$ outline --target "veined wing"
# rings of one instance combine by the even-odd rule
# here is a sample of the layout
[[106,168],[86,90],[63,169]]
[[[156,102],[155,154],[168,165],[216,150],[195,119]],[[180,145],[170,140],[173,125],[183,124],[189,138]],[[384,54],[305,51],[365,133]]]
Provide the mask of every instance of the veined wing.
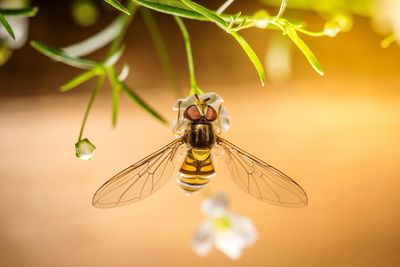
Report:
[[94,206],[101,208],[106,208],[124,205],[144,199],[156,191],[167,182],[172,175],[174,168],[174,163],[173,161],[177,154],[179,154],[178,149],[183,143],[183,139],[179,138],[145,158],[129,167],[117,174],[100,187],[95,194],[92,202]]
[[304,190],[296,182],[286,175],[272,166],[255,157],[224,139],[218,137],[217,142],[224,150],[223,156],[230,171],[233,179],[239,187],[257,199],[273,204],[282,206],[301,207],[307,205],[308,199]]

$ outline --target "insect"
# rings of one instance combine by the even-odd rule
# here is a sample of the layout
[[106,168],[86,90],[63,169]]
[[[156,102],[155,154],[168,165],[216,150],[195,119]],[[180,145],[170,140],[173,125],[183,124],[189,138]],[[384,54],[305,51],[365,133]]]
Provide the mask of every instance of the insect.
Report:
[[252,196],[262,201],[281,206],[301,207],[306,205],[308,201],[305,191],[292,179],[280,171],[221,137],[221,133],[228,129],[229,123],[226,111],[222,105],[222,98],[214,93],[197,95],[178,101],[174,108],[178,111],[178,117],[174,129],[177,138],[167,145],[117,174],[105,183],[98,189],[93,198],[93,205],[102,208],[106,208],[124,205],[144,199],[155,192],[167,182],[172,175],[177,158],[183,154],[184,160],[180,162],[180,168],[178,174],[178,184],[180,188],[189,193],[196,192],[207,186],[215,174],[211,153],[216,148],[220,149],[233,179],[239,187]]

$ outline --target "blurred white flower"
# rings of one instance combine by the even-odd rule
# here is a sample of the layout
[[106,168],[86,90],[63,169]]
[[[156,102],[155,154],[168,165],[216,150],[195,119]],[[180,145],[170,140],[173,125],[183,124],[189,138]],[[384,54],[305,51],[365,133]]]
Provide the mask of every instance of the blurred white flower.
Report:
[[[15,35],[15,40],[11,37],[2,25],[0,27],[0,41],[5,42],[8,47],[13,50],[21,48],[26,42],[28,38],[28,31],[29,21],[27,17],[23,16],[7,16],[6,18],[12,29]],[[28,5],[27,1],[23,0],[14,0],[10,1],[4,1],[0,2],[0,7],[3,8],[14,9],[26,7]]]
[[208,255],[211,250],[213,245],[219,250],[233,260],[239,259],[242,254],[242,250],[253,245],[257,238],[257,232],[251,220],[245,217],[233,213],[228,210],[228,201],[226,195],[223,193],[219,193],[202,201],[202,210],[207,219],[199,226],[199,227],[193,238],[192,243],[193,248],[198,255],[203,256]]
[[82,160],[90,160],[93,156],[96,148],[94,144],[93,144],[86,138],[82,140],[75,144],[76,152],[76,157]]
[[398,44],[400,44],[400,0],[375,0],[373,7],[370,9],[373,10],[372,17],[373,21],[373,25],[375,29],[378,33],[385,34],[394,33],[396,39]]
[[266,51],[265,60],[265,65],[267,73],[269,73],[269,78],[273,81],[286,81],[290,79],[292,72],[292,52],[290,40],[281,34],[274,34],[271,38],[269,45]]
[[259,28],[264,29],[269,25],[271,18],[267,11],[265,10],[259,10],[253,14],[253,18],[255,19],[255,26]]
[[[220,109],[220,118],[213,122],[215,128],[224,132],[228,131],[230,127],[229,115],[225,107],[221,106],[224,101],[218,94],[213,92],[197,95],[201,102],[207,99],[207,104],[214,108],[218,112]],[[178,119],[175,120],[173,124],[173,131],[181,136],[184,132],[189,121],[185,118],[184,118],[183,114],[186,108],[196,103],[197,99],[195,95],[193,95],[183,99],[178,99],[175,103],[173,107],[173,111],[180,111],[179,126],[178,123]]]

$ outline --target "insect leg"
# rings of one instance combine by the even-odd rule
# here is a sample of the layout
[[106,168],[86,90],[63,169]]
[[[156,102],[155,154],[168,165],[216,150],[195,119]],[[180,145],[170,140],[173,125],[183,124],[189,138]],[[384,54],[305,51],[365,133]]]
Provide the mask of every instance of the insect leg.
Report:
[[177,133],[178,127],[179,129],[180,121],[181,109],[181,105],[182,101],[179,101],[178,104],[178,108],[177,123],[177,127],[173,129],[173,134],[176,135]]
[[220,105],[218,109],[218,116],[217,114],[218,121],[218,125],[219,125],[217,134],[220,134],[218,135],[222,134],[222,130],[220,116],[221,111],[222,107],[222,105]]

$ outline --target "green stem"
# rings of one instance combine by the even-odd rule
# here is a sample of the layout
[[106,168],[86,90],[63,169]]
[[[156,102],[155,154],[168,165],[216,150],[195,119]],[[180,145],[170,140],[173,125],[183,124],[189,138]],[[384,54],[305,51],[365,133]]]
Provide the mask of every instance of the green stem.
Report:
[[203,94],[202,90],[198,87],[196,80],[194,66],[192,52],[190,39],[189,34],[185,25],[180,17],[176,16],[174,16],[174,18],[182,34],[183,40],[184,38],[184,42],[187,58],[189,71],[190,81],[191,88],[190,89],[189,95],[199,94]]
[[313,32],[299,28],[294,29],[297,30],[297,31],[307,35],[309,36],[318,37],[326,36],[325,32],[323,31],[317,32]]
[[121,87],[116,74],[114,67],[111,67],[106,70],[108,78],[109,81],[111,86],[112,92],[112,126],[116,128],[118,114],[119,98],[120,87]]
[[96,85],[95,89],[92,94],[91,96],[87,107],[85,113],[80,130],[79,136],[78,138],[78,142],[81,141],[81,140],[86,122],[89,114],[92,107],[97,94],[102,87],[105,77],[103,73],[98,79]]

